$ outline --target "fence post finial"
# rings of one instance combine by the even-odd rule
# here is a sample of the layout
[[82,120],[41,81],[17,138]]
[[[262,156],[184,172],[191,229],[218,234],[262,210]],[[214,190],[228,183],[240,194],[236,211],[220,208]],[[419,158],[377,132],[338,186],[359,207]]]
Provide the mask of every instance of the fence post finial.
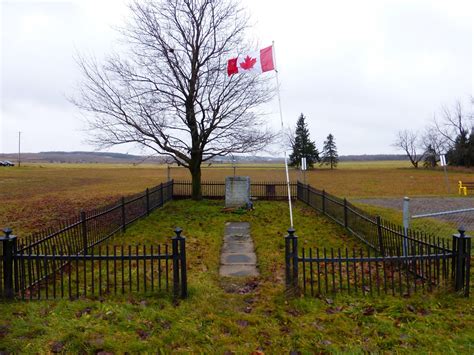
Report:
[[[0,293],[0,297],[2,296],[7,299],[13,299],[15,294],[15,285],[17,285],[17,281],[18,273],[14,272],[14,266],[15,254],[17,250],[17,240],[16,236],[12,235],[11,236],[12,230],[11,228],[4,228],[3,231],[5,233],[4,237],[0,237],[2,244],[3,255],[1,261],[2,262],[3,274],[3,283],[3,294]],[[14,281],[14,275],[15,277],[15,284]]]
[[5,228],[1,231],[3,231],[5,235],[5,238],[9,238],[9,237],[11,234],[12,233],[12,229],[8,227]]
[[176,235],[172,239],[173,265],[173,292],[175,299],[179,296],[183,299],[187,297],[187,280],[186,257],[186,245],[185,247],[186,238],[180,235],[183,231],[180,227],[176,227],[174,231]]
[[297,293],[298,283],[298,238],[295,234],[295,228],[291,227],[287,229],[288,234],[285,238],[285,278],[287,290],[295,295]]
[[466,230],[462,225],[458,229],[459,234],[453,234],[453,249],[455,256],[453,265],[455,269],[454,272],[454,282],[455,290],[458,291],[464,289],[464,294],[467,298],[469,296],[470,280],[470,269],[471,237],[465,235]]

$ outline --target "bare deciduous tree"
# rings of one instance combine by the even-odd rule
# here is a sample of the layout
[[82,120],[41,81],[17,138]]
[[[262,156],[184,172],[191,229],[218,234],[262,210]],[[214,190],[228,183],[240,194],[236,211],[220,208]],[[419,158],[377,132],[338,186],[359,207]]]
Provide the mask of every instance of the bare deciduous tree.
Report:
[[465,111],[460,101],[457,101],[452,109],[445,107],[442,108],[442,119],[440,120],[435,117],[433,120],[434,122],[434,127],[438,134],[443,138],[444,142],[448,149],[453,147],[457,138],[461,136],[464,137],[468,135],[472,126],[473,117]]
[[132,20],[121,32],[130,49],[126,55],[113,55],[102,66],[94,60],[82,58],[78,61],[85,77],[79,94],[73,101],[77,106],[93,114],[89,127],[94,130],[94,141],[102,146],[110,146],[127,143],[135,143],[172,158],[175,162],[189,169],[193,181],[192,198],[201,199],[201,163],[216,157],[234,153],[254,152],[266,146],[274,136],[266,127],[257,110],[260,104],[268,102],[274,94],[267,76],[236,75],[227,78],[226,67],[227,61],[246,45],[245,33],[248,28],[248,17],[234,0],[217,1],[213,0],[163,0],[159,2],[135,2],[130,5]]
[[419,154],[419,142],[418,133],[412,131],[406,130],[402,130],[397,133],[396,141],[393,144],[394,147],[400,148],[404,150],[412,165],[417,169],[419,163],[423,158],[423,153]]
[[441,134],[434,126],[427,126],[421,136],[420,145],[421,143],[421,147],[425,152],[430,146],[438,156],[447,152],[449,148],[449,146],[447,138]]

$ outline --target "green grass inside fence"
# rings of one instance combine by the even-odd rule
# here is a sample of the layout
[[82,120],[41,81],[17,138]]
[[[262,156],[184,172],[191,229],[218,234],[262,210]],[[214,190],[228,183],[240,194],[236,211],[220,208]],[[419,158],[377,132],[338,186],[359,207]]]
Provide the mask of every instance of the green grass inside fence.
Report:
[[[474,301],[449,293],[419,294],[407,299],[389,296],[373,297],[343,294],[318,298],[287,298],[283,286],[284,269],[283,238],[289,222],[286,204],[277,202],[257,202],[255,211],[242,214],[226,213],[222,211],[222,201],[175,201],[128,228],[126,234],[117,236],[110,241],[110,245],[146,244],[161,244],[170,240],[175,226],[182,227],[187,238],[188,273],[190,298],[177,304],[169,297],[160,298],[155,295],[130,294],[106,297],[100,300],[14,302],[2,304],[2,314],[0,318],[1,350],[13,352],[44,352],[60,350],[66,352],[155,352],[160,349],[166,352],[225,352],[248,353],[259,350],[269,353],[286,353],[290,351],[315,352],[378,352],[385,351],[408,352],[431,352],[440,349],[454,353],[472,353],[474,341],[473,327]],[[229,221],[250,221],[261,277],[242,280],[219,278],[218,273],[220,249],[225,225]],[[300,246],[333,248],[359,246],[358,242],[341,228],[300,203],[295,204],[295,226]]]

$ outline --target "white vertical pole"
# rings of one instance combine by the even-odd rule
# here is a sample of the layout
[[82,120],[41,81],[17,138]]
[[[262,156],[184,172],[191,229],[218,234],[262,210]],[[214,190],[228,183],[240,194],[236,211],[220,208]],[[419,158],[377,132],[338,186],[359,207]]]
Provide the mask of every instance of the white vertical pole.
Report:
[[445,181],[447,189],[448,194],[450,194],[449,180],[448,177],[447,169],[446,165],[444,165],[444,169]]
[[[282,132],[284,128],[282,111],[279,85],[278,72],[276,61],[275,48],[274,41],[272,41],[272,49],[273,59],[275,70],[275,74],[277,89],[277,93],[279,108],[280,117],[281,123]],[[286,174],[287,185],[288,193],[288,200],[290,216],[290,225],[292,229],[294,227],[293,220],[292,206],[291,197],[291,192],[289,176],[288,165],[287,160],[286,149],[284,149],[285,168]]]
[[18,167],[22,166],[21,165],[21,131],[19,131],[18,134]]

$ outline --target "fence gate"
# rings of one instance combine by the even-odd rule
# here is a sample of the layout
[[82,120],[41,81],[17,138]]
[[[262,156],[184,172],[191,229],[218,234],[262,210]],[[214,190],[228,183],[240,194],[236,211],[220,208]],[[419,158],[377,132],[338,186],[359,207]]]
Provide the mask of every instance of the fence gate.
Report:
[[93,297],[139,292],[161,292],[172,291],[174,296],[183,298],[187,297],[187,286],[185,238],[181,236],[182,230],[178,227],[175,231],[176,235],[171,240],[171,247],[167,244],[163,245],[149,246],[97,246],[89,247],[86,253],[71,253],[66,250],[58,249],[53,245],[49,254],[34,253],[32,248],[18,250],[17,237],[12,235],[10,229],[4,230],[5,236],[0,239],[2,247],[2,262],[0,266],[0,296],[5,299],[43,299]]

